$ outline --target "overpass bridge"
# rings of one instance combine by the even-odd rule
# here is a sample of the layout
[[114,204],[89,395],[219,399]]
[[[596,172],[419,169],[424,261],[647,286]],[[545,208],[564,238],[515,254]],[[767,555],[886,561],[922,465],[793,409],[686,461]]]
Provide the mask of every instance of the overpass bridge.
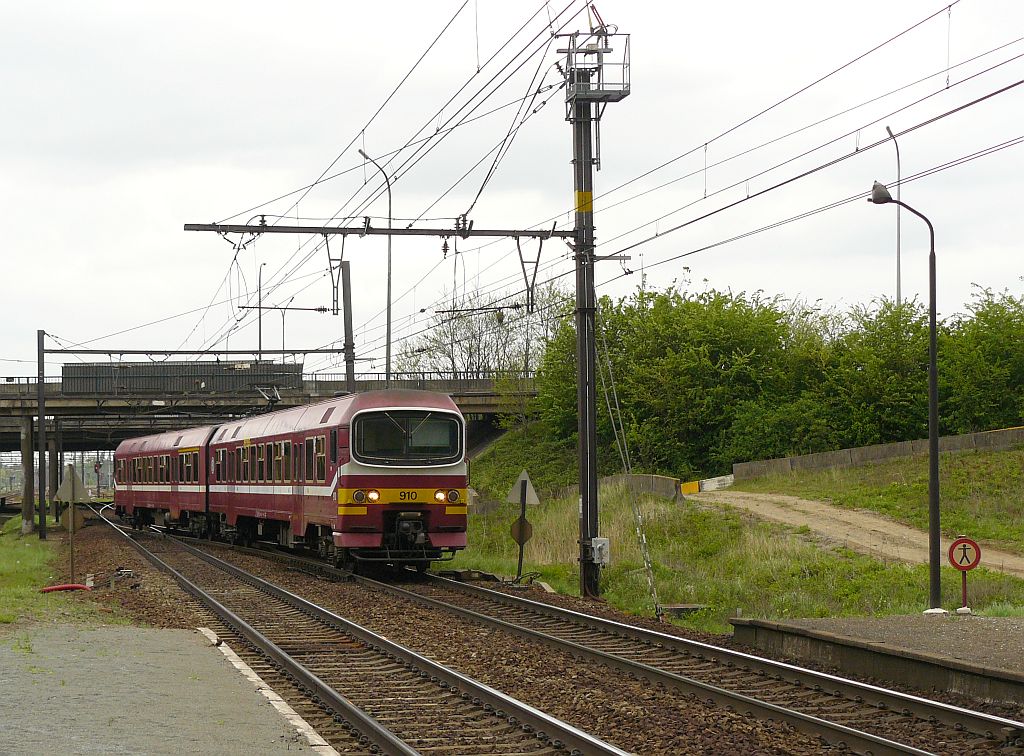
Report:
[[[191,363],[146,363],[144,374],[117,364],[66,365],[62,376],[44,379],[44,392],[47,438],[53,441],[51,448],[68,451],[112,450],[125,438],[204,424],[212,424],[263,411],[298,406],[350,392],[343,374],[302,374],[300,365],[195,362]],[[469,420],[487,421],[536,395],[532,374],[476,371],[392,373],[391,387],[434,391],[449,394]],[[38,414],[36,378],[4,377],[0,379],[0,452],[22,450],[26,431],[31,438],[33,420]],[[386,382],[383,373],[357,374],[353,389],[357,392],[384,389]]]

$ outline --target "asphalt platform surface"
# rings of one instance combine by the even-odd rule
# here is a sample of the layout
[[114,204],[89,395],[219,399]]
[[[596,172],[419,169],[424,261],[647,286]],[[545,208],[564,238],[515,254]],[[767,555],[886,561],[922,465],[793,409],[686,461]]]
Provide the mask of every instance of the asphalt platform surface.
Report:
[[67,625],[37,625],[5,631],[0,637],[0,753],[9,754],[63,753],[68,754],[254,754],[315,753],[307,742],[204,636],[195,631],[116,626],[89,628]]

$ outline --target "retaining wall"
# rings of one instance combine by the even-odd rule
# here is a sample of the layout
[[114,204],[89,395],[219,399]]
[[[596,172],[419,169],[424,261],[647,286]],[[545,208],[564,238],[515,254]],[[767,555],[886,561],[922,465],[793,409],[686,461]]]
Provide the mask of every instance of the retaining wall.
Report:
[[[733,465],[733,474],[736,480],[741,480],[780,474],[788,474],[797,470],[820,469],[851,466],[903,457],[925,455],[929,452],[927,439],[891,443],[768,460],[737,463]],[[998,450],[1008,449],[1024,444],[1024,426],[1006,429],[952,436],[939,437],[939,451]]]

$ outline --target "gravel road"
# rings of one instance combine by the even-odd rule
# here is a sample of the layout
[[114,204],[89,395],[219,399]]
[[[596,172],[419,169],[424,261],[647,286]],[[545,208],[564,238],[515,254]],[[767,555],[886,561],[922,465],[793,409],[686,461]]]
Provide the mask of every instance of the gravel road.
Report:
[[[885,558],[923,564],[928,562],[928,534],[869,511],[837,507],[826,502],[802,499],[794,496],[722,490],[692,495],[693,500],[728,505],[742,509],[762,518],[796,527],[804,526],[830,541],[857,551]],[[982,567],[1024,578],[1024,557],[982,545]],[[944,537],[941,547],[943,558],[951,540]]]

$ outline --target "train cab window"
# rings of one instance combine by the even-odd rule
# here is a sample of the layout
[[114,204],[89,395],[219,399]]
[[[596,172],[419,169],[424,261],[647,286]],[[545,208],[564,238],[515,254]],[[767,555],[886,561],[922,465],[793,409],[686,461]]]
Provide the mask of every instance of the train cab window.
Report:
[[330,456],[332,464],[336,464],[338,460],[338,432],[335,428],[330,431]]
[[357,416],[353,425],[351,447],[355,458],[374,464],[448,465],[457,462],[462,458],[462,423],[456,415],[426,410],[393,410],[387,411],[366,412]]
[[305,482],[311,482],[314,480],[314,440],[311,438],[305,440]]
[[322,482],[326,482],[326,465],[325,440],[325,436],[316,436],[315,441],[316,473],[316,480]]
[[257,447],[257,476],[256,480],[259,482],[264,482],[266,469],[265,464],[265,445],[260,443]]
[[282,444],[282,462],[284,482],[291,482],[293,479],[291,459],[291,441],[284,441]]

